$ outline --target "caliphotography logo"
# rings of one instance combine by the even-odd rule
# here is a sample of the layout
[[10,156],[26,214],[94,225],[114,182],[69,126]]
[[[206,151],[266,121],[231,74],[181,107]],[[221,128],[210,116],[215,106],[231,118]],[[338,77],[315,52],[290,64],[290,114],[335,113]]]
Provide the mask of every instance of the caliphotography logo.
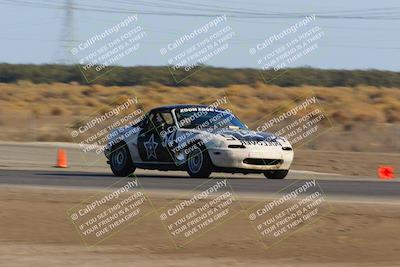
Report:
[[172,201],[165,207],[158,210],[160,219],[172,241],[176,248],[182,248],[197,239],[207,234],[213,234],[208,232],[217,227],[223,227],[223,223],[237,215],[241,212],[241,208],[235,197],[231,187],[227,179],[219,180],[210,179],[192,190],[176,200]]
[[138,53],[147,34],[143,27],[140,24],[138,14],[133,14],[124,18],[116,24],[112,25],[82,41],[72,48],[70,52],[78,61],[78,65],[86,81],[89,83],[104,75],[110,71],[122,60],[127,57],[131,58]]
[[227,16],[224,14],[216,17],[188,32],[184,33],[178,38],[161,47],[159,52],[166,60],[171,74],[176,83],[179,83],[203,68],[215,58],[226,52],[230,47],[231,40],[235,37],[236,33],[229,24]]
[[124,178],[114,183],[113,187],[108,188],[104,192],[100,192],[74,207],[68,210],[68,215],[71,221],[82,240],[83,243],[89,247],[93,247],[103,241],[127,227],[133,223],[154,212],[152,205],[141,188],[137,178],[129,179]]
[[309,91],[305,94],[296,98],[290,103],[288,105],[277,108],[273,113],[259,120],[252,124],[253,128],[260,132],[271,132],[289,142],[294,147],[299,147],[311,141],[328,130],[332,129],[333,124],[324,112],[323,106],[319,102],[313,91]]
[[284,29],[283,30],[265,38],[262,42],[258,43],[249,49],[249,53],[251,57],[256,59],[257,64],[261,70],[261,74],[265,82],[268,83],[286,73],[296,62],[304,61],[303,57],[306,57],[318,49],[319,45],[325,34],[321,27],[316,24],[317,17],[316,13],[305,17],[289,27]]
[[260,240],[265,248],[269,248],[294,234],[305,226],[327,215],[331,212],[331,208],[322,189],[319,185],[317,181],[313,179],[293,183],[280,191],[273,195],[273,199],[248,209],[248,218],[258,235]]
[[111,150],[121,143],[127,143],[139,133],[139,127],[132,127],[139,123],[145,117],[145,112],[137,96],[130,97],[120,97],[114,101],[93,112],[90,116],[77,120],[71,127],[70,135],[74,143],[78,143],[81,153],[83,161],[89,165],[97,161],[106,153],[111,153]]

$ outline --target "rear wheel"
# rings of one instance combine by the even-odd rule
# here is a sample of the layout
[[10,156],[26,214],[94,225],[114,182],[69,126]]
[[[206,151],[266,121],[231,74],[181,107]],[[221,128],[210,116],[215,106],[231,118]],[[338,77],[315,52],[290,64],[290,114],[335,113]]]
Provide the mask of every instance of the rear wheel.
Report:
[[197,146],[189,153],[186,164],[187,166],[187,171],[190,176],[194,178],[208,178],[210,175],[212,171],[212,164],[207,150],[205,149],[200,149],[202,148]]
[[289,171],[290,170],[274,170],[272,171],[268,171],[264,172],[264,176],[269,179],[284,179],[287,175]]
[[125,144],[121,144],[114,147],[110,157],[110,165],[111,169],[115,176],[122,177],[128,176],[128,175],[132,174],[135,170],[135,168],[131,159],[130,153],[128,148],[126,144],[124,143]]

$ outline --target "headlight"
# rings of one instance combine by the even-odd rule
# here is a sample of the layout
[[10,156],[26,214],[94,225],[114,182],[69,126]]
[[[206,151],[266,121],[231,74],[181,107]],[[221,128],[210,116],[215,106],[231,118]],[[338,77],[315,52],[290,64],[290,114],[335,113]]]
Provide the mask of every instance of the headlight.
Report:
[[225,147],[227,146],[227,142],[226,139],[220,136],[211,136],[208,138],[210,138],[208,142],[207,143],[208,148],[220,148]]
[[212,140],[210,141],[210,145],[211,147],[215,147],[219,148],[224,147],[226,146],[226,142],[223,140],[217,139]]

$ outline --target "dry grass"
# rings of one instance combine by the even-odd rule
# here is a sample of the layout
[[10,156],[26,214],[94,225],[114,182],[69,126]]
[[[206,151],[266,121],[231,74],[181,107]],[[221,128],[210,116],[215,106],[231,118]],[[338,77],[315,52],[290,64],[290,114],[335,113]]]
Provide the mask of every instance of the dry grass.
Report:
[[[162,105],[182,103],[210,103],[220,96],[227,95],[232,109],[240,118],[249,124],[269,114],[278,108],[290,103],[307,92],[317,96],[327,116],[333,120],[336,127],[344,132],[352,133],[362,125],[380,126],[389,124],[390,128],[400,123],[400,89],[394,88],[380,88],[361,86],[354,88],[295,87],[283,88],[259,83],[254,87],[243,85],[233,85],[226,88],[205,88],[192,86],[186,87],[168,87],[156,84],[146,87],[142,86],[130,87],[106,87],[99,85],[88,86],[75,84],[34,84],[25,81],[21,81],[16,84],[0,84],[0,139],[13,140],[53,140],[72,141],[68,135],[70,125],[96,111],[110,109],[109,105],[119,98],[137,96],[142,104],[145,110]],[[347,149],[354,150],[348,145]]]

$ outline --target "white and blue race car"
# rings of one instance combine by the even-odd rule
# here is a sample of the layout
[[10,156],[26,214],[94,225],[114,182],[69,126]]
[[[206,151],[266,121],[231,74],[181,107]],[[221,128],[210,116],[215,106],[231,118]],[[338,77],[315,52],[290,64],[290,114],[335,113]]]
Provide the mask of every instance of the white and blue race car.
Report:
[[191,177],[208,177],[213,172],[240,173],[261,173],[270,179],[283,179],[288,173],[294,155],[292,147],[286,139],[269,133],[252,131],[228,110],[204,105],[175,105],[155,108],[148,112],[137,124],[113,130],[109,136],[109,141],[104,151],[113,172],[116,176],[127,176],[134,172],[136,168],[163,170],[178,170],[187,171]]

